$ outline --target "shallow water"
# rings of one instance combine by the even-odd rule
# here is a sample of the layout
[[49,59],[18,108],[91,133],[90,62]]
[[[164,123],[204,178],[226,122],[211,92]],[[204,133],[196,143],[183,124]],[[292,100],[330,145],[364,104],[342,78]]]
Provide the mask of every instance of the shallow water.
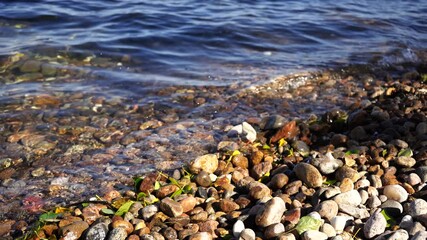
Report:
[[2,183],[0,189],[1,213],[14,212],[24,196],[38,194],[55,203],[89,197],[113,185],[131,183],[131,177],[156,168],[164,169],[176,167],[201,154],[211,151],[224,136],[226,126],[238,124],[251,118],[255,122],[264,116],[280,114],[287,118],[306,117],[336,108],[348,108],[352,101],[365,97],[352,91],[361,85],[363,79],[345,79],[309,74],[293,77],[292,73],[323,70],[348,65],[360,64],[369,69],[426,62],[425,45],[427,38],[427,3],[423,1],[382,1],[374,3],[366,1],[254,1],[162,1],[154,3],[147,1],[44,1],[17,1],[0,3],[0,174]]

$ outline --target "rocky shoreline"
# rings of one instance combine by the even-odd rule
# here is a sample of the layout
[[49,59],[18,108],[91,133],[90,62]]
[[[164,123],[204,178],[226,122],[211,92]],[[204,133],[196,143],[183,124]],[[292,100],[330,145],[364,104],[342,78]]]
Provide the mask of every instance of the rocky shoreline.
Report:
[[[29,228],[24,221],[1,222],[4,238],[11,239],[23,234],[25,239],[246,239],[427,239],[427,119],[426,115],[427,75],[422,70],[371,82],[364,81],[367,97],[353,103],[348,113],[341,111],[329,111],[319,118],[297,119],[291,121],[278,115],[268,116],[262,119],[250,118],[241,124],[228,127],[226,137],[220,141],[215,152],[197,157],[183,168],[164,172],[156,171],[134,179],[134,190],[113,189],[93,199],[73,204],[59,206],[39,216],[39,220]],[[28,199],[26,208],[37,207],[37,199]]]

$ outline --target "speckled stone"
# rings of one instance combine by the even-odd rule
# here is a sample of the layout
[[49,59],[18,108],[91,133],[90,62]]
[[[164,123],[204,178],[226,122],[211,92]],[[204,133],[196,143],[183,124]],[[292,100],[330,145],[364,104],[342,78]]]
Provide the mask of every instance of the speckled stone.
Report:
[[302,162],[300,162],[293,169],[298,178],[305,183],[308,187],[312,187],[314,188],[322,186],[323,182],[323,179],[321,174],[317,168],[310,164]]

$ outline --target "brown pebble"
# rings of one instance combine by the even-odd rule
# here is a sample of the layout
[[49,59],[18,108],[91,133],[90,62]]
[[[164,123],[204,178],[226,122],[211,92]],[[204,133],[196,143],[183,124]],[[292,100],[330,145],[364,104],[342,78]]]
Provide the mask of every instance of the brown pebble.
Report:
[[199,231],[202,232],[206,232],[210,234],[213,238],[217,238],[218,237],[215,232],[219,224],[219,222],[213,220],[209,220],[198,224],[199,226]]
[[158,189],[156,193],[156,197],[160,198],[161,199],[171,195],[176,191],[179,190],[179,187],[173,184],[168,185],[164,186],[163,186]]
[[349,178],[344,178],[341,182],[339,188],[340,186],[340,189],[342,193],[347,192],[354,189],[354,185],[353,181]]
[[275,190],[280,189],[285,186],[288,182],[289,181],[289,177],[285,174],[281,173],[274,175],[270,181],[267,185]]
[[181,205],[184,213],[188,212],[194,209],[197,204],[197,199],[191,195],[187,197],[179,201],[179,202]]
[[121,219],[114,221],[112,223],[112,228],[118,228],[120,227],[125,229],[127,233],[128,234],[132,233],[134,229],[133,225],[129,222],[124,220],[119,220]]
[[258,164],[262,162],[264,155],[262,151],[257,151],[259,150],[255,151],[251,154],[250,161],[251,159],[251,165],[253,166]]
[[220,202],[220,209],[225,212],[228,213],[232,211],[238,210],[240,207],[239,205],[232,200],[226,199],[222,199]]

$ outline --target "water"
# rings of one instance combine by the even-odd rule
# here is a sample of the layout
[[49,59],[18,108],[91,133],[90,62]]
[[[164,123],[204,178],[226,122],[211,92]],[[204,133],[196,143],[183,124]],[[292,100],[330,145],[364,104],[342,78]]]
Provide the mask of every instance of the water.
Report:
[[[289,118],[302,117],[349,105],[352,95],[349,81],[328,81],[323,85],[316,84],[317,77],[307,74],[295,77],[291,74],[361,64],[370,69],[426,62],[427,22],[425,17],[427,2],[423,1],[276,1],[196,1],[192,0],[180,1],[56,1],[43,0],[39,1],[4,1],[0,3],[0,167],[11,166],[15,172],[3,171],[0,195],[3,202],[1,212],[13,212],[14,201],[20,201],[25,195],[40,194],[54,202],[68,201],[91,196],[104,188],[107,180],[111,185],[131,182],[131,177],[153,169],[176,167],[198,155],[211,151],[224,136],[225,126],[237,124],[251,117],[259,118],[277,113]],[[61,192],[46,191],[60,181]]]

